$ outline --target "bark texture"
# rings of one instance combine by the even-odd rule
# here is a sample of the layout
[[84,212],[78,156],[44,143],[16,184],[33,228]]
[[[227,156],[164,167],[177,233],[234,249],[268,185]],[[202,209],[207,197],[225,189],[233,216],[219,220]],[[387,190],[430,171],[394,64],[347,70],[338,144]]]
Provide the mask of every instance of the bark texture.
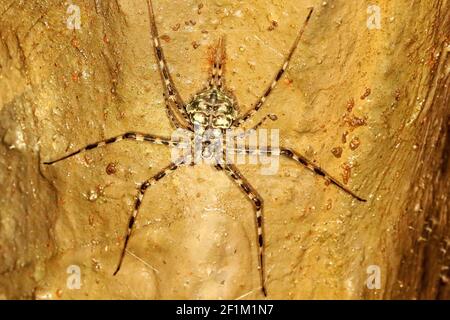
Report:
[[[227,36],[226,82],[240,101],[241,110],[247,110],[274,77],[311,5],[316,9],[286,76],[272,94],[260,116],[274,112],[279,118],[265,127],[280,130],[281,144],[304,153],[369,201],[361,204],[289,160],[281,160],[277,175],[261,175],[259,165],[241,165],[243,173],[265,199],[266,260],[269,299],[448,299],[450,270],[449,169],[450,41],[449,1],[378,0],[381,28],[368,28],[373,1],[203,0],[154,0],[156,17],[168,63],[185,101],[204,85],[209,67],[209,49],[223,33]],[[184,167],[147,191],[121,272],[113,277],[136,192],[136,186],[170,162],[169,148],[125,141],[46,167],[41,163],[95,141],[132,130],[170,136],[172,129],[165,114],[160,81],[152,51],[145,0],[0,1],[0,298],[79,299],[260,298],[253,211],[250,203],[225,175],[207,166]],[[381,267],[381,289],[367,289],[368,266]],[[81,30],[68,30],[67,21],[75,12],[67,11],[70,4],[80,7]],[[73,265],[80,267],[81,289],[70,289],[68,268]]]

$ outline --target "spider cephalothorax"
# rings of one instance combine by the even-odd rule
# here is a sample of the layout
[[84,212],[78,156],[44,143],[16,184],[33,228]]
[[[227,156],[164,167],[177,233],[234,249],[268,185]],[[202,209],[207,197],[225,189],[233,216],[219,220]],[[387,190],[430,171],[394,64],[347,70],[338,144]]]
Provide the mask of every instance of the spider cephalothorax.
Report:
[[213,86],[195,95],[191,102],[186,107],[186,111],[192,124],[197,125],[205,129],[218,129],[222,130],[230,128],[237,117],[237,112],[234,99],[228,94],[223,91],[219,88]]

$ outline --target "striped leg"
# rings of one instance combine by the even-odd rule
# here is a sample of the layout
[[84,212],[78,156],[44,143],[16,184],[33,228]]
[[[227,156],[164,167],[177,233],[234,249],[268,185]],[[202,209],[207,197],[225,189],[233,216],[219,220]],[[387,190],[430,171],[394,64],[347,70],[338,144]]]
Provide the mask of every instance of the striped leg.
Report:
[[348,194],[360,201],[366,202],[366,200],[357,195],[353,192],[347,188],[340,182],[335,178],[334,178],[324,170],[300,154],[296,152],[286,148],[280,148],[280,154],[289,158],[301,164],[314,173],[318,175],[323,177],[328,182],[333,184]]
[[169,121],[173,127],[177,129],[181,128],[181,123],[178,121],[171,108],[168,100],[166,97],[165,93],[163,94],[165,103],[166,114],[169,119]]
[[157,182],[170,173],[174,172],[181,164],[184,161],[180,160],[181,161],[171,163],[171,164],[159,172],[151,178],[142,183],[138,190],[138,194],[136,198],[133,212],[129,220],[128,227],[125,239],[123,248],[121,254],[118,265],[113,275],[117,274],[121,267],[130,237],[132,233],[134,224],[137,218],[138,212],[141,205],[146,190],[150,187],[156,184]]
[[211,77],[209,81],[209,86],[211,87],[215,87],[219,89],[223,88],[223,74],[225,62],[225,41],[223,37],[221,37],[215,50],[214,59],[211,75]]
[[219,170],[225,171],[228,176],[237,184],[246,195],[251,202],[254,208],[255,212],[256,223],[257,231],[257,241],[259,248],[258,255],[258,259],[260,274],[261,288],[264,296],[267,296],[266,283],[265,284],[264,253],[264,235],[263,228],[264,224],[263,219],[263,199],[234,165],[222,165],[218,164],[214,166]]
[[172,141],[171,139],[163,137],[159,137],[154,135],[135,132],[127,132],[127,133],[114,137],[102,140],[98,142],[90,144],[83,148],[77,150],[67,155],[52,161],[43,162],[44,164],[49,165],[53,164],[57,162],[61,161],[76,155],[80,153],[110,144],[124,140],[144,141],[149,142],[153,144],[165,145],[170,146],[175,146],[179,143],[176,141]]
[[258,129],[268,120],[275,121],[277,120],[277,116],[274,114],[268,114],[262,118],[258,123],[251,128],[249,129],[243,129],[243,132],[237,132],[233,133],[233,136],[236,138],[243,138],[247,136],[252,133]]
[[278,119],[276,115],[274,114],[268,114],[262,118],[257,124],[250,129],[248,130],[256,130],[261,126],[268,120],[275,121]]
[[309,21],[313,11],[313,9],[311,8],[308,15],[293,44],[281,68],[276,75],[271,84],[265,91],[263,95],[257,100],[256,104],[254,104],[253,108],[234,121],[234,126],[240,126],[248,120],[261,108],[272,91],[276,86],[278,82],[281,78],[289,65],[291,59],[300,41],[306,27]]
[[247,147],[239,149],[233,149],[234,152],[239,153],[244,153],[250,155],[257,155],[261,154],[277,156],[281,155],[293,160],[301,164],[314,173],[323,177],[327,181],[332,184],[336,186],[359,201],[366,202],[366,200],[357,195],[346,187],[340,182],[329,174],[323,169],[318,166],[300,154],[290,149],[282,147],[279,149],[274,149],[269,146],[266,150],[260,150],[257,148],[251,148]]
[[166,103],[166,108],[170,114],[170,118],[178,122],[178,124],[187,127],[191,127],[188,116],[185,109],[183,101],[177,89],[176,88],[170,73],[168,69],[166,60],[159,39],[158,31],[156,25],[152,2],[151,0],[147,0],[148,11],[149,17],[151,34],[153,42],[154,52],[163,85],[164,92],[164,96]]

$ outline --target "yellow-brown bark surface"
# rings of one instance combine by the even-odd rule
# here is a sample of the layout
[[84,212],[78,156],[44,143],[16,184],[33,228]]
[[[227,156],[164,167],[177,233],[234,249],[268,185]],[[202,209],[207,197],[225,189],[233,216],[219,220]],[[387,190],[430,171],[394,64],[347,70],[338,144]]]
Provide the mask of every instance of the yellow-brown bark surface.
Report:
[[[244,165],[241,170],[265,200],[266,263],[269,299],[332,299],[449,298],[449,145],[449,1],[378,0],[381,17],[380,29],[367,27],[369,1],[205,0],[153,0],[163,48],[175,81],[185,101],[203,87],[209,71],[209,50],[221,35],[226,35],[227,57],[226,84],[238,98],[242,111],[249,108],[275,75],[311,5],[316,9],[288,71],[255,121],[270,111],[279,118],[264,127],[280,130],[281,144],[301,152],[369,200],[362,204],[291,161],[282,159],[276,175],[260,175],[260,166]],[[225,175],[205,165],[182,168],[147,191],[121,272],[113,277],[138,185],[170,162],[170,150],[165,147],[125,141],[48,166],[41,164],[87,144],[132,130],[168,136],[174,131],[166,117],[160,81],[151,45],[146,0],[50,1],[0,1],[0,298],[79,299],[261,298],[255,239],[254,215],[250,203]],[[367,268],[373,264],[381,267],[381,289],[367,289]],[[69,4],[80,6],[81,30],[67,28]],[[81,289],[67,288],[68,266],[81,267]]]

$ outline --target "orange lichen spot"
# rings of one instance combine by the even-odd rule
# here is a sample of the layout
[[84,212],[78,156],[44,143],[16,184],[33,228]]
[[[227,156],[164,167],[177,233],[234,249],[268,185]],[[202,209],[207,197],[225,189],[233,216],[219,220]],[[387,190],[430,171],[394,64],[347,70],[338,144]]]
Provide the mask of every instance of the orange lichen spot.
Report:
[[93,160],[93,159],[90,155],[86,154],[85,154],[83,158],[84,158],[86,164],[88,165],[92,164]]
[[332,201],[333,200],[329,199],[327,201],[326,209],[329,210],[332,208]]
[[425,63],[431,68],[432,68],[438,63],[440,55],[439,53],[440,52],[436,53],[437,50],[434,48],[432,48],[429,54],[429,58],[427,62]]
[[355,150],[360,146],[361,142],[359,138],[358,137],[354,137],[350,142],[350,144],[349,145],[351,150]]
[[108,164],[105,170],[108,175],[112,175],[116,173],[117,172],[117,168],[116,163],[112,163],[112,162]]
[[199,3],[201,4],[199,4],[198,3],[197,12],[200,16],[201,13],[201,9],[204,7],[203,3]]
[[348,184],[351,174],[352,165],[350,163],[346,162],[341,165],[341,167],[343,170],[342,176],[344,185],[345,184]]
[[400,100],[401,96],[401,94],[400,89],[396,89],[395,93],[394,94],[395,100],[398,101]]
[[342,138],[341,139],[343,144],[346,144],[347,142],[347,136],[349,132],[347,131],[346,131],[342,134]]
[[79,41],[75,36],[73,39],[72,37],[71,44],[73,47],[78,49],[79,47]]
[[293,82],[293,80],[286,77],[285,77],[284,81],[286,85],[290,86]]
[[72,80],[72,81],[77,82],[78,82],[80,77],[79,72],[75,71],[74,71],[71,76]]
[[360,98],[362,99],[360,100],[363,100],[368,97],[371,93],[371,89],[370,88],[366,88],[365,92],[364,92]]
[[171,39],[169,35],[163,34],[165,35],[160,36],[160,40],[161,39],[168,43],[172,40]]
[[354,98],[352,98],[348,100],[347,103],[347,110],[348,112],[352,112],[353,108],[355,105],[355,103]]
[[191,43],[194,49],[196,49],[201,45],[196,41],[194,41]]
[[91,213],[91,215],[89,215],[88,220],[89,225],[92,226],[94,225],[94,217]]
[[175,24],[177,25],[172,26],[172,30],[174,31],[178,31],[180,29],[181,25],[180,23]]
[[272,24],[268,27],[268,31],[273,31],[277,26],[278,28],[278,22],[276,20],[272,20],[271,23]]
[[337,158],[340,158],[342,155],[343,150],[342,147],[335,147],[331,149],[332,154]]
[[363,126],[367,124],[367,117],[362,118],[354,115],[345,114],[343,119],[345,123],[353,129],[358,127]]

